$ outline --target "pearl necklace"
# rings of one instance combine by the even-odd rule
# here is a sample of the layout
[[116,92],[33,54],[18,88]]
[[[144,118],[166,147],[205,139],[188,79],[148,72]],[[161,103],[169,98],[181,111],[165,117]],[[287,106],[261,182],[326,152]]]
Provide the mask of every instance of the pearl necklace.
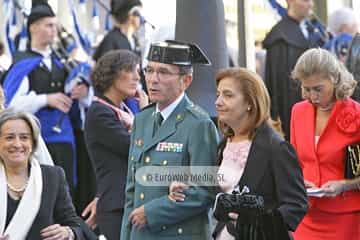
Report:
[[7,187],[12,191],[17,193],[22,192],[24,192],[28,184],[28,181],[24,184],[25,185],[19,188],[17,188],[13,186],[8,182],[7,183]]
[[332,110],[332,109],[335,104],[336,103],[330,103],[328,106],[324,107],[322,107],[318,106],[318,109],[323,112],[327,112],[331,110]]

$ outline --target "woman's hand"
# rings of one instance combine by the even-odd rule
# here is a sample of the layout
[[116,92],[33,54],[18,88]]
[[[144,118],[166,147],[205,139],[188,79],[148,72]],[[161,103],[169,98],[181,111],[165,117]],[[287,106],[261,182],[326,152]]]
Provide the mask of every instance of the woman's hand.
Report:
[[312,182],[304,179],[304,183],[306,188],[317,188],[316,185]]
[[85,219],[86,223],[90,228],[95,229],[97,225],[96,222],[96,211],[97,207],[98,197],[95,197],[87,206],[83,211],[82,213],[82,217],[84,217],[88,216],[86,220]]
[[168,198],[172,201],[174,202],[179,201],[184,201],[186,196],[187,195],[183,194],[183,191],[188,188],[188,185],[185,184],[181,182],[176,182],[176,181],[171,183],[169,189],[169,193]]
[[147,95],[146,95],[145,91],[139,88],[136,91],[135,98],[139,103],[139,105],[141,109],[148,105],[149,104],[149,100]]
[[335,197],[345,191],[346,180],[339,180],[337,181],[329,181],[321,186],[321,187],[325,193],[324,197]]
[[238,218],[239,214],[231,212],[227,215],[232,219],[232,220],[236,222],[236,221]]
[[66,240],[70,238],[71,234],[66,226],[62,226],[59,224],[53,224],[55,225],[51,225],[41,230],[40,233],[43,240]]
[[0,240],[10,240],[9,235],[4,235],[6,236],[0,236]]

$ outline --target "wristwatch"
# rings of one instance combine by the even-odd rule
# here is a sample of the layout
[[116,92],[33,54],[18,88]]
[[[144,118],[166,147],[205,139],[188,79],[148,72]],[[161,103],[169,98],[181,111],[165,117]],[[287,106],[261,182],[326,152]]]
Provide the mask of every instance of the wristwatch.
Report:
[[75,236],[73,230],[68,226],[66,226],[66,228],[68,232],[68,236],[67,240],[75,240]]

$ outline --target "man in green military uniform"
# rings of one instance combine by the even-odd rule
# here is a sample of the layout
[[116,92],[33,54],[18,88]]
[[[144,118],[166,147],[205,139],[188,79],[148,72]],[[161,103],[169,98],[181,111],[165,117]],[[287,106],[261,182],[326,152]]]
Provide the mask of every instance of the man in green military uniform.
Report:
[[173,202],[168,197],[168,186],[146,186],[135,180],[135,174],[140,168],[148,166],[188,166],[215,166],[218,137],[216,128],[205,111],[191,102],[186,95],[185,91],[192,81],[192,65],[196,63],[203,64],[210,64],[206,56],[196,45],[172,41],[167,41],[159,43],[152,44],[150,50],[148,58],[149,62],[145,72],[145,76],[150,100],[154,103],[147,107],[136,116],[131,137],[129,156],[129,166],[126,190],[126,197],[122,227],[121,240],[184,239],[210,240],[210,233],[208,211],[212,203],[213,197],[208,188],[204,186],[192,186],[185,190],[186,198],[183,202]]

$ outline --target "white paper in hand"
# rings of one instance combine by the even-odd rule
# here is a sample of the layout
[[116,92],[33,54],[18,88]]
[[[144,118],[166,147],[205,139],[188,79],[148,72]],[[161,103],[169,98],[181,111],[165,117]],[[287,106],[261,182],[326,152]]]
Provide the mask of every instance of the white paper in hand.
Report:
[[307,191],[307,195],[310,196],[315,197],[319,197],[319,198],[324,196],[325,195],[325,191],[324,193],[323,189],[319,188],[308,188],[306,189]]

